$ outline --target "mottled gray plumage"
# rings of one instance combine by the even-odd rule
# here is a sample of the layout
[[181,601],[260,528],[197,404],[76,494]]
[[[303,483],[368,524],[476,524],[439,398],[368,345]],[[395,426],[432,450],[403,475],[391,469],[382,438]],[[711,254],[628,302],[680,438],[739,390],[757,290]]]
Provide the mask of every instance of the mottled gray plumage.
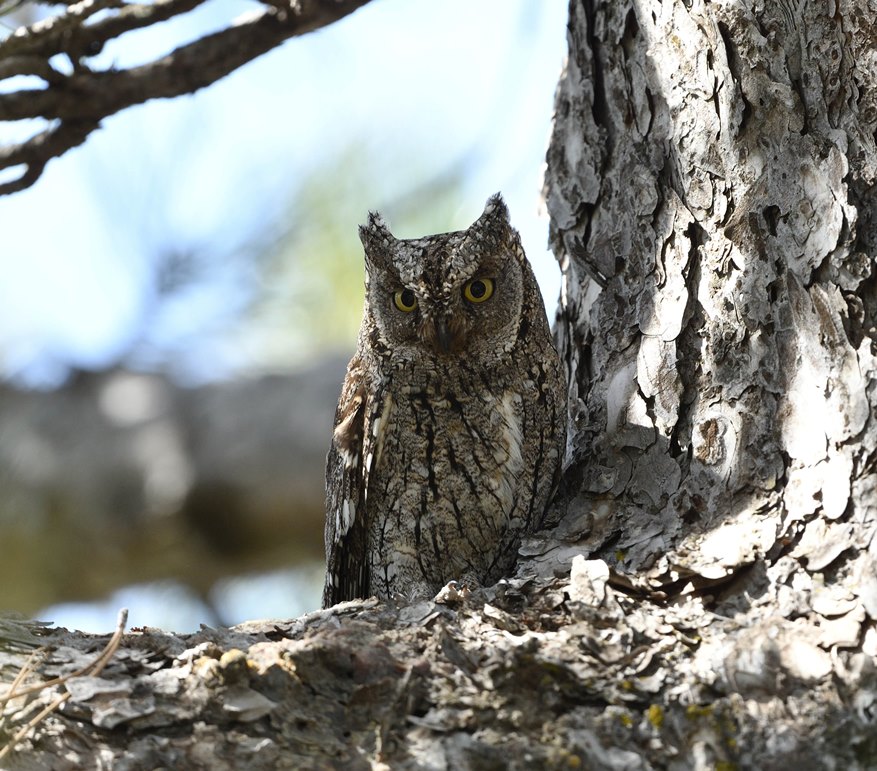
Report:
[[360,232],[366,258],[366,299],[357,352],[351,360],[336,413],[334,434],[327,461],[326,578],[323,605],[369,596],[431,597],[454,578],[489,585],[513,570],[521,537],[539,528],[563,459],[566,431],[566,383],[551,337],[540,292],[500,195],[490,198],[482,216],[466,230],[409,240],[395,239],[379,215],[372,213]]

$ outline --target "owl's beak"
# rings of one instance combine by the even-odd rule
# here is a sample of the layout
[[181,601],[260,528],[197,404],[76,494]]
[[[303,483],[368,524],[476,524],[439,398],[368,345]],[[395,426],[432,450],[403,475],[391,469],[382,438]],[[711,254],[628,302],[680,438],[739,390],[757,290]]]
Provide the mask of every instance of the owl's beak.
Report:
[[454,341],[453,336],[450,331],[446,320],[442,318],[435,320],[436,340],[440,349],[444,353],[449,353]]

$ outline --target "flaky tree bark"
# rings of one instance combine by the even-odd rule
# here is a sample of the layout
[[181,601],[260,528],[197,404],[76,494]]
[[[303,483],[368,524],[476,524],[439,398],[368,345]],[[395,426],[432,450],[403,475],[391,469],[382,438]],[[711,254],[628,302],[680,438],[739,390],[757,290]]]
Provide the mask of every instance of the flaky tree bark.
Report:
[[877,109],[877,10],[858,3],[571,1],[569,63],[560,83],[546,184],[554,247],[565,271],[557,332],[571,377],[572,461],[553,513],[554,529],[528,542],[518,576],[453,605],[352,603],[295,620],[175,636],[142,631],[125,636],[107,664],[91,665],[98,641],[8,620],[2,628],[9,649],[0,659],[9,680],[30,646],[44,645],[19,687],[76,669],[79,676],[6,702],[9,767],[391,768],[864,769],[877,766],[875,463],[877,457],[874,258],[877,241],[874,188]]
[[[705,678],[738,711],[739,749],[757,738],[768,742],[759,766],[833,753],[850,761],[856,753],[845,742],[867,745],[871,765],[877,764],[871,723],[877,607],[875,556],[877,405],[874,256],[877,251],[877,149],[877,11],[859,2],[572,3],[569,64],[559,89],[546,186],[554,248],[564,261],[564,285],[558,327],[570,371],[575,459],[570,482],[567,532],[633,583],[674,597],[701,597],[704,623],[714,612],[730,624]],[[828,730],[815,742],[805,723],[815,719]]]

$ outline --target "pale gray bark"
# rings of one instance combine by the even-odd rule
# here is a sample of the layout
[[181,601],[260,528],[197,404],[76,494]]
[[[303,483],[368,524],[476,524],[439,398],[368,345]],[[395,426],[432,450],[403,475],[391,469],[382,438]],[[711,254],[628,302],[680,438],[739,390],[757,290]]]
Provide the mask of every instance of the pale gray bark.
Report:
[[[826,688],[823,718],[829,728],[840,709],[858,726],[849,735],[872,742],[873,666],[877,645],[876,541],[877,377],[875,310],[877,67],[877,9],[858,3],[776,3],[572,3],[570,60],[560,88],[546,184],[554,247],[566,266],[558,330],[571,373],[575,457],[565,533],[637,585],[678,597],[701,597],[704,622],[712,612],[734,620],[740,631],[723,639],[727,695],[753,716],[764,715],[760,734],[805,754],[793,690]],[[855,704],[841,700],[830,685],[851,677],[860,691]]]
[[[572,461],[556,506],[554,531],[527,543],[519,577],[452,606],[355,603],[295,620],[188,636],[131,634],[100,677],[50,689],[31,699],[50,700],[66,687],[72,696],[19,743],[10,768],[53,767],[354,768],[866,769],[877,766],[877,574],[875,570],[877,399],[874,176],[877,171],[877,9],[858,3],[571,1],[570,58],[559,88],[546,184],[554,245],[565,272],[557,332],[571,377]],[[31,679],[49,677],[80,660],[89,641],[45,631],[30,640],[53,645]],[[21,696],[6,710],[19,725],[38,710]],[[25,645],[34,631],[8,621],[5,636]],[[4,674],[25,659],[20,648],[3,656]]]

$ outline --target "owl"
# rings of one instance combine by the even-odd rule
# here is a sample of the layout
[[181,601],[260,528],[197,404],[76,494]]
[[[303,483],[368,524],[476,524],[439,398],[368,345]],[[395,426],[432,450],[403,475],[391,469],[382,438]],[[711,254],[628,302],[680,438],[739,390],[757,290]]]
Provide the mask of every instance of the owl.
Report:
[[540,292],[501,195],[490,197],[482,215],[466,230],[408,240],[395,238],[379,214],[373,212],[359,232],[365,251],[366,297],[357,350],[349,365],[337,409],[326,474],[327,506],[325,533],[327,569],[322,606],[364,597],[429,599],[452,580],[486,586],[512,573],[522,537],[538,529],[560,472],[565,449],[567,416],[565,376],[552,340]]

